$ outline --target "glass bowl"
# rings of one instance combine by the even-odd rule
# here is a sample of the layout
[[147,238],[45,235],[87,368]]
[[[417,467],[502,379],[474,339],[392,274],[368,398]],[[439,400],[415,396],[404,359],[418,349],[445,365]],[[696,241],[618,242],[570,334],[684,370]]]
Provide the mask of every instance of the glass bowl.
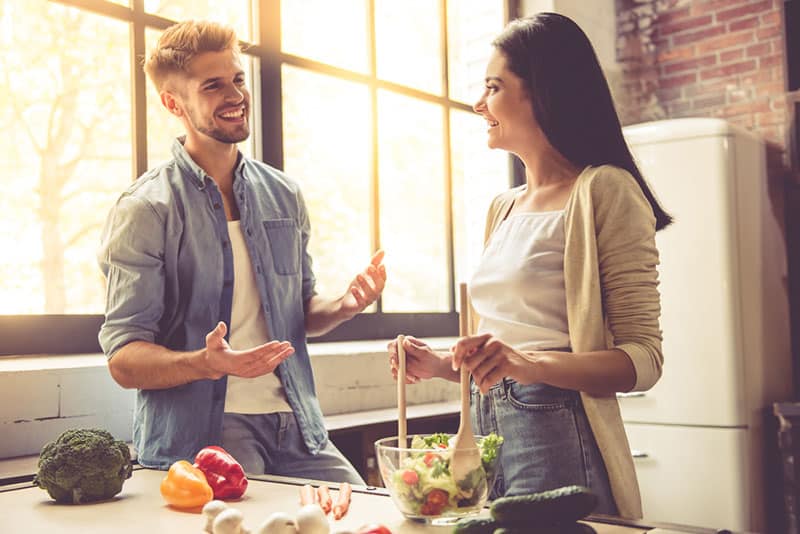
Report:
[[502,438],[485,440],[485,436],[475,436],[481,454],[481,466],[470,474],[467,479],[456,485],[449,468],[452,451],[446,445],[426,444],[432,441],[441,441],[452,438],[452,434],[427,435],[409,436],[403,446],[398,446],[397,436],[384,438],[375,442],[378,466],[384,485],[388,490],[394,503],[403,515],[410,519],[436,525],[453,524],[463,517],[476,514],[483,508],[495,481]]

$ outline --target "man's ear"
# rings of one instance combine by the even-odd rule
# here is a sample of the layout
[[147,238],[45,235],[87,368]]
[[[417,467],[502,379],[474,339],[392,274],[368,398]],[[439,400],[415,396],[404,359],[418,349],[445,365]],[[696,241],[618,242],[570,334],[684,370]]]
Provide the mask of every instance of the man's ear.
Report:
[[167,110],[172,114],[178,117],[182,117],[184,112],[182,108],[179,96],[174,93],[170,91],[165,89],[160,92],[160,98],[162,103]]

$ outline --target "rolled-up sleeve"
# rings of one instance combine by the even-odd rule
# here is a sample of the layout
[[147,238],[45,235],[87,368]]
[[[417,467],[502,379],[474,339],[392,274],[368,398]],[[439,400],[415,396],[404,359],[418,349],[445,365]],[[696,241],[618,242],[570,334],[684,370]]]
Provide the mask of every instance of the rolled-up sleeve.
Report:
[[125,344],[137,340],[153,342],[157,336],[158,325],[164,310],[163,299],[165,283],[164,264],[164,223],[150,204],[135,196],[123,195],[110,213],[103,231],[98,256],[99,265],[107,280],[105,321],[100,330],[99,341],[103,351],[109,359]]
[[301,235],[301,251],[302,273],[302,294],[303,302],[306,302],[317,293],[315,287],[316,281],[315,276],[313,271],[312,258],[309,251],[309,243],[311,231],[310,221],[302,193],[298,189],[297,194],[299,227]]
[[620,169],[607,167],[600,170],[606,175],[594,180],[592,192],[597,236],[597,249],[603,301],[609,330],[612,334],[614,347],[623,351],[630,357],[636,372],[635,392],[652,388],[661,376],[663,361],[659,320],[661,310],[657,268],[659,257],[655,242],[655,220],[652,209],[633,177]]

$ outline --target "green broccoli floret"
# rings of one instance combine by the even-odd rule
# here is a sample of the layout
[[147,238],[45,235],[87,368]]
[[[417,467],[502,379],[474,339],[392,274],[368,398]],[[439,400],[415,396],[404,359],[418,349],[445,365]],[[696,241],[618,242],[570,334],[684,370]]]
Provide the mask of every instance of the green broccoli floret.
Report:
[[50,496],[58,502],[75,504],[108,499],[119,493],[125,480],[131,477],[132,467],[129,448],[123,441],[115,440],[109,432],[101,429],[71,429],[62,433],[56,440],[45,445],[40,454],[38,465],[39,470],[33,482],[48,492]]

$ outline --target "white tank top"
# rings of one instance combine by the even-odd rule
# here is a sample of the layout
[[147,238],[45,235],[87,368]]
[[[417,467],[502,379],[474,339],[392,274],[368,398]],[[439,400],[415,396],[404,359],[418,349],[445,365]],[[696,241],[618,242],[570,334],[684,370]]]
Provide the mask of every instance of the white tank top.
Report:
[[570,347],[567,319],[564,277],[564,250],[565,246],[564,211],[514,213],[502,222],[490,237],[470,284],[470,295],[474,309],[480,317],[477,333],[490,333],[518,350],[538,350]]
[[[245,350],[269,341],[270,337],[254,276],[251,259],[245,243],[239,221],[227,221],[234,267],[234,282],[229,343],[234,350]],[[273,372],[254,378],[243,378],[229,375],[227,379],[227,388],[224,412],[246,414],[257,414],[292,411],[286,399],[284,389],[277,376]]]

